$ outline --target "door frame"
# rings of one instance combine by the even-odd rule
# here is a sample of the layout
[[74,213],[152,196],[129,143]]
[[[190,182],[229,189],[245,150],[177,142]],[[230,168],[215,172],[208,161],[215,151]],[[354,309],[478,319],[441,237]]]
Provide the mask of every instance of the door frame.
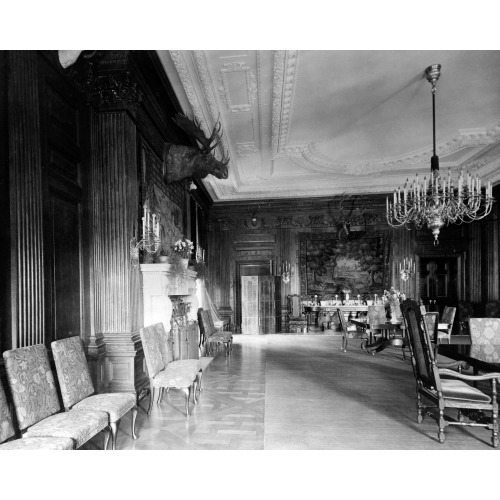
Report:
[[457,293],[457,302],[461,301],[465,296],[465,285],[466,287],[465,279],[466,275],[465,271],[466,253],[465,251],[460,253],[446,252],[438,254],[434,252],[415,254],[415,263],[417,271],[415,274],[416,284],[416,295],[420,295],[421,286],[420,273],[420,263],[421,259],[456,259],[457,277],[457,282],[458,286]]

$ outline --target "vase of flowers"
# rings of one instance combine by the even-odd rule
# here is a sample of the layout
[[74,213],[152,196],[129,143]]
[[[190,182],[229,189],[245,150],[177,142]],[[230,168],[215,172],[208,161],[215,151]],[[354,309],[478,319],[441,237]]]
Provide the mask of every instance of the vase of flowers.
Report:
[[194,245],[192,241],[186,238],[183,238],[175,242],[174,247],[174,252],[180,255],[184,266],[187,269],[189,261],[191,254],[194,249]]
[[391,286],[390,290],[384,290],[384,294],[383,294],[386,311],[386,319],[392,323],[399,323],[398,318],[401,316],[400,301],[404,299],[404,295],[398,290]]

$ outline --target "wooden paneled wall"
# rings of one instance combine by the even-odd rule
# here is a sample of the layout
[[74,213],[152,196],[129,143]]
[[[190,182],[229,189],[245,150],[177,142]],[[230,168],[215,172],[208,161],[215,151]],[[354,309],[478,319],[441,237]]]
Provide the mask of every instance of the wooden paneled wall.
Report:
[[[337,209],[338,199],[299,200],[273,200],[265,204],[249,203],[245,204],[227,203],[216,204],[210,213],[209,230],[209,260],[210,276],[208,288],[214,302],[225,317],[231,317],[237,331],[241,320],[238,265],[242,262],[265,262],[273,259],[278,273],[282,263],[288,260],[291,264],[291,282],[281,286],[283,320],[286,316],[286,297],[291,294],[300,294],[300,282],[298,252],[298,237],[301,232],[330,232],[339,234],[341,215]],[[455,275],[457,300],[471,302],[480,315],[486,302],[499,300],[499,226],[498,207],[494,213],[484,220],[470,224],[448,226],[442,229],[438,246],[434,245],[433,237],[427,228],[409,231],[403,228],[392,230],[391,275],[391,284],[411,298],[420,299],[419,271],[406,282],[400,278],[399,263],[405,258],[412,258],[419,265],[420,259],[427,259],[447,257],[456,262],[457,267]],[[359,206],[363,207],[364,213],[353,212],[351,231],[363,231],[390,230],[385,220],[385,196],[358,197]],[[252,222],[251,217],[257,210],[257,222]],[[498,199],[499,189],[495,188],[494,194]]]

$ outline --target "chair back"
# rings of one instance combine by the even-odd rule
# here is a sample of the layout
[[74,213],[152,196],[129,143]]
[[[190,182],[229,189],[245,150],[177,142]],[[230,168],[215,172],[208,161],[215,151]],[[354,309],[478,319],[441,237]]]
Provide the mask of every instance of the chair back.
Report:
[[343,313],[340,308],[337,308],[338,315],[342,331],[346,332],[348,331],[348,327],[347,322]]
[[10,350],[3,353],[7,378],[12,396],[18,424],[20,430],[24,430],[42,420],[60,411],[60,405],[54,378],[50,366],[47,351],[44,345],[37,345]]
[[407,331],[407,336],[412,356],[412,363],[417,383],[429,389],[436,390],[440,390],[440,381],[434,360],[430,339],[425,329],[422,327],[423,321],[419,306],[414,300],[406,299],[402,305],[402,313],[406,323]]
[[385,307],[384,305],[374,305],[372,306],[368,306],[367,310],[367,314],[368,322],[371,328],[377,325],[387,323]]
[[500,344],[500,318],[469,318],[469,327],[471,339],[471,344],[479,345],[490,344]]
[[450,334],[453,326],[453,325],[456,312],[456,307],[453,307],[445,306],[442,314],[441,321],[443,323],[448,323],[449,325],[448,331]]
[[438,330],[439,313],[435,312],[426,312],[423,316],[423,324],[426,329],[429,336],[430,340],[436,342]]
[[74,405],[94,393],[94,389],[90,373],[84,351],[81,338],[77,336],[67,338],[52,342],[51,347],[64,406],[66,410],[70,409]]
[[209,337],[215,332],[215,328],[211,327],[210,324],[209,316],[210,316],[209,312],[205,310],[201,310],[199,314],[199,325],[201,330],[204,334],[206,339],[207,338]]
[[164,360],[167,358],[166,345],[164,339],[165,335],[165,331],[163,323],[157,323],[140,329],[140,335],[149,376],[151,378],[155,377],[158,373],[164,369],[166,365]]
[[0,443],[1,443],[14,436],[15,436],[16,432],[14,428],[12,417],[7,401],[6,395],[3,388],[3,386],[0,382]]

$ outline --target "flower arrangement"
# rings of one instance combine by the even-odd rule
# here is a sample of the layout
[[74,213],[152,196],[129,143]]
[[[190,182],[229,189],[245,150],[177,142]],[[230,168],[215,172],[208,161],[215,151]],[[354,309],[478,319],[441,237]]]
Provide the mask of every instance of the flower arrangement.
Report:
[[390,290],[384,290],[383,296],[383,300],[389,303],[389,305],[395,305],[396,303],[400,303],[405,298],[403,294],[398,290],[391,286]]
[[175,242],[174,247],[174,252],[175,252],[179,254],[185,259],[189,259],[193,250],[194,250],[194,245],[192,241],[188,239],[184,238],[181,239]]

